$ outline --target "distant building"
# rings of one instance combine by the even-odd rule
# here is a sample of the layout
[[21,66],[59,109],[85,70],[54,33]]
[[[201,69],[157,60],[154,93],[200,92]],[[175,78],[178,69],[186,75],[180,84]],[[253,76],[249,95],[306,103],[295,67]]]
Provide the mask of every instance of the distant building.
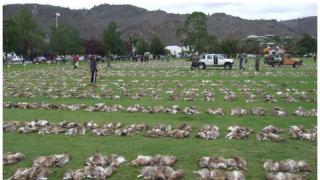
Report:
[[171,46],[166,46],[165,49],[169,50],[171,54],[177,57],[180,57],[182,53],[189,50],[189,48],[185,47],[183,47],[175,45],[169,45]]
[[250,35],[245,38],[247,39],[255,39],[259,41],[260,42],[261,42],[265,41],[266,37],[264,36],[252,35]]

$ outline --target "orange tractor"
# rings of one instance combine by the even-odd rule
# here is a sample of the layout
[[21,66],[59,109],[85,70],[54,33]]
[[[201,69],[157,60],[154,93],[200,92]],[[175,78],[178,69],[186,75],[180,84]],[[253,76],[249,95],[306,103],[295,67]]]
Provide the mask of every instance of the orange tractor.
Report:
[[302,64],[302,59],[292,58],[290,54],[285,54],[285,51],[281,49],[273,49],[267,48],[263,50],[265,55],[264,56],[264,63],[272,66],[272,67],[284,65],[291,65],[295,68],[301,66]]

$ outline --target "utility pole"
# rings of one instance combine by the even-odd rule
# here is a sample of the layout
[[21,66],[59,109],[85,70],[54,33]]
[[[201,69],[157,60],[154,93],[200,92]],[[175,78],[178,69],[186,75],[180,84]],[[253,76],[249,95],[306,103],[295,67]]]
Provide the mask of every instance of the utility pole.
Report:
[[132,34],[131,33],[131,37],[132,51],[132,55],[134,58],[134,47],[135,49],[134,44],[134,38]]
[[58,18],[60,15],[60,13],[56,13],[56,20],[55,24],[56,26],[56,30],[58,27]]

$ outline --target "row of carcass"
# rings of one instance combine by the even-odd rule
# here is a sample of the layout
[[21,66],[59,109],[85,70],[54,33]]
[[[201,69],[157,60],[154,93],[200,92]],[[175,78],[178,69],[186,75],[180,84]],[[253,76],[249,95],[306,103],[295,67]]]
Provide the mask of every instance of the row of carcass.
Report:
[[[181,139],[189,137],[193,131],[191,126],[185,123],[175,128],[167,124],[158,124],[152,127],[144,123],[137,124],[133,124],[126,126],[120,122],[116,123],[112,122],[101,126],[92,121],[81,124],[80,123],[63,121],[58,123],[51,123],[46,120],[35,120],[28,122],[12,121],[4,122],[3,127],[3,132],[10,132],[17,131],[23,134],[31,133],[46,134],[62,134],[74,136],[77,135],[85,135],[88,130],[91,131],[91,135],[96,136],[109,136],[113,135],[120,136],[133,136],[142,132],[147,137],[157,138],[160,137],[171,137]],[[268,125],[261,130],[256,136],[257,141],[265,140],[269,141],[278,142],[284,141],[284,138],[280,134],[287,130],[272,125]],[[290,138],[303,140],[314,141],[317,139],[317,134],[316,127],[312,129],[307,129],[302,126],[291,125],[288,130]],[[251,134],[255,132],[253,129],[246,127],[235,125],[227,128],[227,133],[225,137],[227,139],[248,139]],[[196,137],[206,139],[214,140],[220,138],[221,135],[218,126],[211,124],[205,124],[197,131]]]
[[[188,106],[184,108],[180,108],[177,104],[169,107],[159,106],[151,106],[145,107],[141,105],[137,104],[130,106],[124,107],[118,104],[111,105],[107,105],[103,103],[98,103],[92,106],[87,105],[83,104],[75,104],[69,105],[61,104],[57,104],[39,103],[35,102],[31,103],[23,102],[13,103],[9,102],[5,102],[3,105],[4,108],[11,109],[16,109],[14,108],[23,109],[34,109],[57,110],[69,110],[73,111],[78,110],[82,110],[90,112],[112,112],[123,111],[131,113],[141,112],[153,114],[156,113],[160,113],[175,114],[179,112],[182,112],[187,115],[193,115],[201,113],[196,106]],[[230,116],[245,116],[249,115],[260,116],[265,116],[270,114],[277,117],[285,117],[289,115],[284,109],[279,107],[274,107],[269,113],[265,108],[259,107],[254,107],[249,110],[239,107],[230,109]],[[293,114],[299,117],[316,117],[317,113],[316,109],[307,110],[301,107],[298,107]],[[206,113],[213,115],[224,115],[226,111],[219,107],[215,107],[207,109]]]
[[[244,171],[248,171],[247,166],[247,162],[241,157],[237,155],[229,158],[219,157],[201,157],[198,161],[198,167],[202,169],[194,172],[200,180],[245,180],[245,175]],[[127,165],[142,167],[137,178],[142,178],[146,180],[154,180],[158,179],[165,180],[179,180],[186,176],[184,170],[180,169],[176,170],[174,167],[178,161],[177,157],[170,155],[160,155],[158,154],[154,156],[146,155],[139,155]],[[125,157],[114,154],[106,155],[97,152],[92,156],[88,157],[84,163],[84,166],[78,169],[66,171],[62,179],[68,180],[70,179],[74,180],[83,179],[106,179],[112,176],[116,171],[118,167],[126,161]],[[15,180],[26,179],[37,179],[42,180],[47,179],[51,172],[49,168],[54,167],[61,167],[68,163],[71,158],[68,154],[58,154],[60,155],[42,156],[33,159],[32,167],[28,168],[18,168],[15,172],[9,179]],[[307,162],[303,160],[298,160],[298,161],[290,159],[278,161],[269,160],[264,161],[263,167],[267,173],[266,178],[268,180],[274,180],[297,179],[301,180],[308,179],[306,174],[295,174],[299,172],[310,172],[311,168]],[[3,159],[4,165],[16,163],[22,160],[26,156],[21,153],[5,153]]]

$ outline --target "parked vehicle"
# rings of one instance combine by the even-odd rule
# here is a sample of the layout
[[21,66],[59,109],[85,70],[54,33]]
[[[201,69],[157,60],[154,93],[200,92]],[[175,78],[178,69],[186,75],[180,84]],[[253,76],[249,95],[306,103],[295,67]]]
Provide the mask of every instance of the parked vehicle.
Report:
[[224,69],[228,70],[232,69],[232,68],[234,64],[234,60],[232,59],[224,58],[226,57],[222,54],[203,54],[200,59],[199,63],[199,67],[200,69],[204,69],[208,66],[215,67],[224,67]]
[[272,67],[284,65],[291,65],[295,68],[301,66],[302,64],[302,59],[292,58],[290,54],[277,54],[273,56],[265,56],[264,61],[264,63],[272,66]]
[[24,57],[15,55],[10,57],[11,58],[11,62],[14,63],[22,63],[23,62],[23,58]]

